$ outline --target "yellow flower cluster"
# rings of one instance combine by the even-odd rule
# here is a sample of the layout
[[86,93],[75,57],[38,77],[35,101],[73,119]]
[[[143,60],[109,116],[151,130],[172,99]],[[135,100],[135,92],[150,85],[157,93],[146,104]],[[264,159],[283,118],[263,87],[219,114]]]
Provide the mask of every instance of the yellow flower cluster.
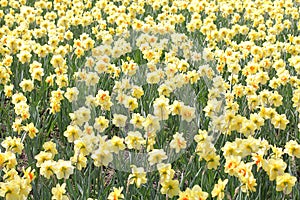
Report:
[[213,139],[211,135],[210,137],[206,131],[199,130],[197,135],[193,139],[197,142],[197,146],[195,150],[198,156],[200,161],[203,159],[207,162],[207,168],[210,169],[217,169],[220,163],[219,160],[220,160],[220,156],[216,154],[216,150],[212,141]]
[[25,170],[24,166],[21,171],[23,172],[19,172],[14,168],[18,165],[17,160],[17,155],[22,153],[24,146],[20,138],[15,138],[7,137],[1,144],[2,147],[5,148],[5,152],[0,152],[0,169],[5,173],[2,178],[3,178],[3,182],[0,182],[0,196],[9,200],[20,199],[26,199],[32,189],[31,183],[35,178],[35,170],[29,167]]
[[[32,1],[0,0],[0,110],[1,116],[0,189],[0,196],[6,199],[26,199],[31,193],[35,170],[52,184],[51,199],[70,199],[66,180],[90,167],[108,168],[126,152],[130,154],[144,154],[146,163],[129,163],[132,171],[127,180],[128,188],[114,187],[107,199],[124,199],[131,184],[139,188],[149,180],[146,175],[148,167],[157,169],[160,177],[156,184],[161,194],[171,198],[178,196],[182,200],[207,199],[209,194],[197,184],[190,188],[180,183],[172,168],[170,152],[178,154],[189,148],[192,138],[196,143],[195,154],[199,156],[199,162],[205,160],[207,170],[217,170],[226,175],[226,180],[223,175],[211,192],[211,196],[220,199],[225,198],[225,186],[232,187],[231,181],[236,178],[241,184],[237,188],[248,195],[255,192],[260,183],[256,180],[263,173],[267,173],[269,181],[276,181],[276,191],[282,191],[284,195],[290,194],[297,183],[296,172],[293,168],[300,159],[299,131],[300,93],[300,35],[300,0],[283,0],[247,1],[225,0],[138,0],[108,1],[76,0]],[[179,129],[183,123],[195,133],[191,138],[189,130]],[[41,146],[30,147],[42,143]]]

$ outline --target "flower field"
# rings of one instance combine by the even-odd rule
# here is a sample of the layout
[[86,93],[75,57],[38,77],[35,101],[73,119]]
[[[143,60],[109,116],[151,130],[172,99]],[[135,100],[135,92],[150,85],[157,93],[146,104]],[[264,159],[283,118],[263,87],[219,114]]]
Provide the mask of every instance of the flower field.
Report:
[[31,199],[82,200],[143,200],[186,200],[225,199],[232,200],[257,199],[300,199],[300,115],[300,0],[159,0],[37,0],[0,0],[0,199],[15,200]]

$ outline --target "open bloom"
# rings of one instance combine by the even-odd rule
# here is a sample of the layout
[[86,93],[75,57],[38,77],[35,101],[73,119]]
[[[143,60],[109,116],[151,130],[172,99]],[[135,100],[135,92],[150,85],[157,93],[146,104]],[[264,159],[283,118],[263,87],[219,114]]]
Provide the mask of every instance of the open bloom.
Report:
[[180,190],[179,187],[179,182],[178,180],[174,180],[168,179],[170,180],[165,180],[165,181],[161,183],[162,188],[161,189],[161,193],[164,194],[169,195],[167,196],[171,198],[178,195]]
[[52,188],[52,190],[51,191],[53,196],[52,197],[53,200],[67,200],[70,198],[68,198],[66,194],[65,196],[66,191],[65,186],[66,188],[66,184],[64,183],[61,185],[57,184],[56,187]]
[[223,199],[225,195],[224,192],[225,187],[228,181],[228,179],[226,179],[223,181],[220,179],[219,179],[217,184],[215,184],[215,185],[212,192],[211,191],[212,197],[217,197],[218,200],[219,200]]
[[115,200],[124,199],[124,195],[122,193],[123,187],[117,188],[113,187],[113,192],[110,193],[108,197],[108,200]]
[[129,175],[128,180],[129,184],[131,184],[135,183],[138,189],[139,187],[140,189],[141,184],[143,184],[147,182],[146,173],[142,167],[139,167],[139,168],[134,165],[131,166],[132,170],[132,173]]
[[150,162],[150,165],[153,165],[157,163],[161,163],[163,159],[164,160],[167,159],[167,156],[165,152],[163,151],[165,150],[159,149],[153,149],[152,151],[148,153],[149,155],[148,161]]
[[71,161],[59,160],[58,159],[57,165],[55,167],[55,171],[54,171],[58,179],[63,179],[61,178],[68,179],[71,174],[73,174],[74,166],[72,166]]
[[127,118],[127,116],[119,114],[115,114],[114,113],[112,122],[115,126],[120,127],[125,127]]
[[145,141],[140,132],[136,131],[131,131],[129,132],[128,133],[128,134],[125,139],[125,143],[126,143],[128,148],[131,149],[140,149],[143,143],[144,145]]
[[295,184],[295,183],[297,180],[297,178],[293,176],[292,176],[288,173],[284,173],[283,175],[279,176],[277,176],[276,181],[276,191],[282,191],[286,194],[287,194],[291,193],[292,189],[292,188]]
[[266,171],[269,176],[270,181],[272,181],[274,180],[279,176],[284,174],[284,170],[286,169],[287,165],[282,159],[270,159],[264,163],[263,167],[265,171]]
[[170,147],[174,149],[175,149],[176,153],[180,153],[178,152],[182,149],[185,149],[186,147],[186,143],[187,143],[183,136],[182,137],[183,133],[178,133],[177,131],[175,135],[173,135],[173,139],[170,143]]
[[290,141],[286,143],[284,152],[288,154],[290,156],[294,156],[298,158],[300,158],[300,145],[294,140],[290,140]]
[[182,119],[188,122],[191,122],[195,117],[195,108],[188,106],[183,106],[181,110],[181,113],[180,113],[182,117]]

